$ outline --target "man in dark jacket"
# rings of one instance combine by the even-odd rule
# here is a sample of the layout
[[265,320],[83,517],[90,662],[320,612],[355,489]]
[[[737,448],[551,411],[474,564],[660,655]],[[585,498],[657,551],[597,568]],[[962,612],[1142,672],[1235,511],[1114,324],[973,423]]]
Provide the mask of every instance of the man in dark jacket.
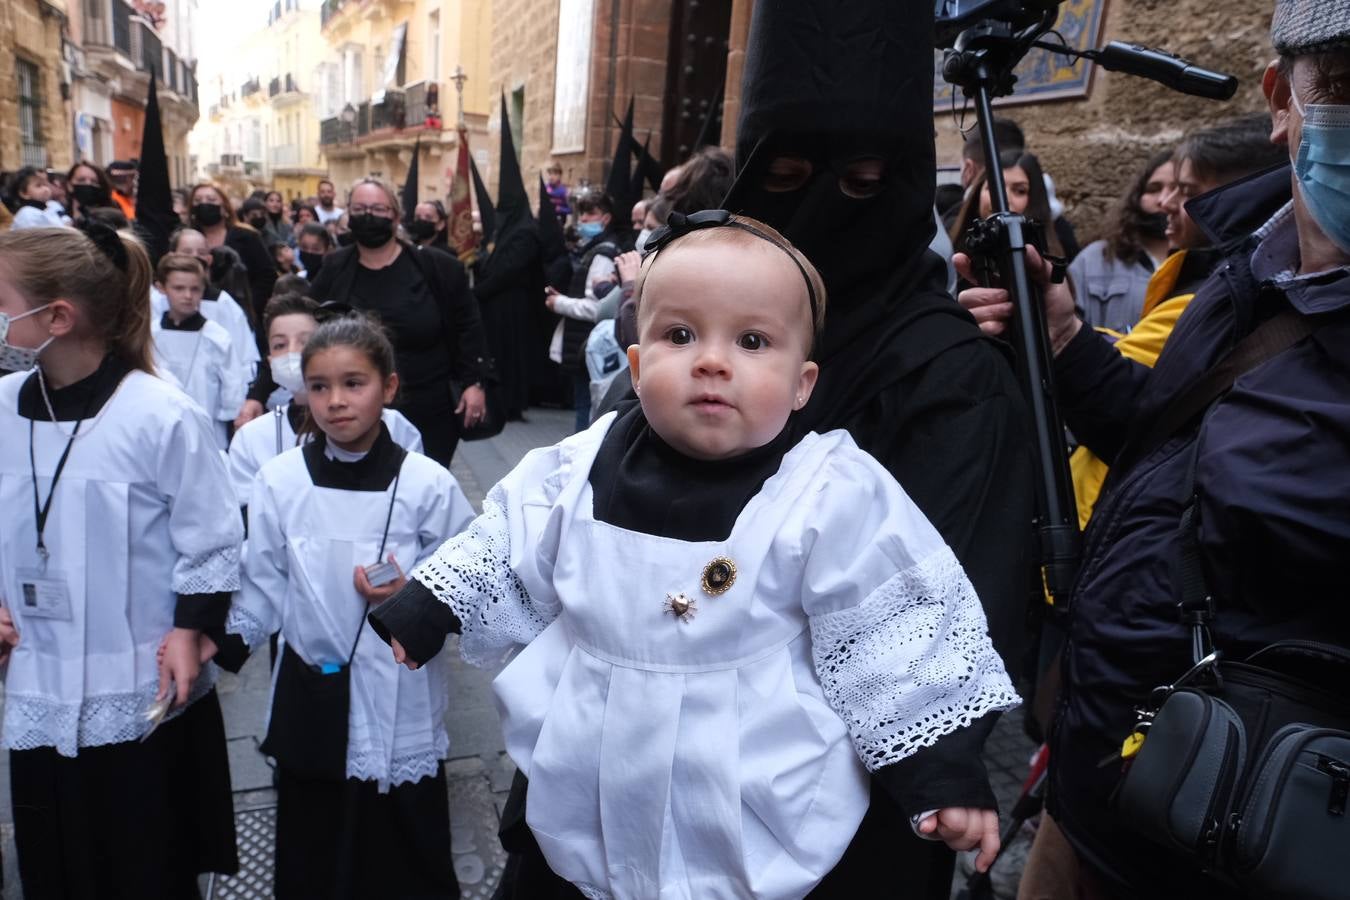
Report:
[[[1192,664],[1189,634],[1176,609],[1177,534],[1193,457],[1204,573],[1217,607],[1212,629],[1214,644],[1228,659],[1240,659],[1276,639],[1307,638],[1350,646],[1350,610],[1343,601],[1350,574],[1350,522],[1343,503],[1350,490],[1350,308],[1350,213],[1322,167],[1298,165],[1294,180],[1284,165],[1191,200],[1186,210],[1216,245],[1249,235],[1199,289],[1152,370],[1124,358],[1076,318],[1066,287],[1046,284],[1045,302],[1063,411],[1076,436],[1113,466],[1086,537],[1083,565],[1073,594],[1061,693],[1051,745],[1050,822],[1039,837],[1025,878],[1039,877],[1039,859],[1067,859],[1053,844],[1067,838],[1081,896],[1225,896],[1224,890],[1117,824],[1109,801],[1121,774],[1113,760],[1153,687],[1172,682]],[[1287,145],[1291,159],[1350,166],[1350,147],[1321,125],[1328,112],[1350,112],[1350,90],[1342,74],[1350,69],[1350,13],[1313,0],[1285,0],[1277,5],[1273,40],[1282,57],[1264,75],[1274,142]],[[1209,410],[1152,448],[1143,442],[1148,429],[1173,399],[1265,320],[1291,308],[1311,320],[1314,333],[1246,373]],[[1000,332],[1009,312],[1004,291],[973,289],[961,297],[989,333]]]

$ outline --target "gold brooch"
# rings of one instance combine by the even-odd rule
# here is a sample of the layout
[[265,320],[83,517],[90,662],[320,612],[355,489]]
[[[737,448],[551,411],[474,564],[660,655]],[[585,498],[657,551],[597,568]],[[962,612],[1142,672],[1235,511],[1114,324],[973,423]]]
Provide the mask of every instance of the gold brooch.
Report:
[[670,612],[677,618],[685,622],[691,621],[697,611],[695,599],[689,597],[682,592],[675,594],[667,594],[664,607],[666,611]]
[[727,591],[735,582],[737,571],[733,561],[725,557],[718,557],[706,565],[702,574],[701,586],[703,591],[711,596],[717,596]]

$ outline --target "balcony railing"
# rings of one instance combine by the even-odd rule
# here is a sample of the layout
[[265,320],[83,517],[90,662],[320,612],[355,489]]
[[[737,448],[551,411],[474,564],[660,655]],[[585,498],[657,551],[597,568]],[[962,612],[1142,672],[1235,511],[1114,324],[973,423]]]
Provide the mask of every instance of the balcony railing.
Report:
[[350,2],[354,2],[354,0],[323,0],[320,10],[321,16],[321,29],[326,27],[330,20],[338,14]]
[[355,123],[348,123],[343,121],[337,116],[320,121],[320,146],[330,146],[354,142],[356,135]]
[[240,88],[240,97],[247,97],[257,93],[261,90],[260,80],[256,77],[248,80],[243,83]]
[[113,46],[130,59],[132,56],[131,17],[130,7],[121,0],[112,0],[112,28]]
[[269,81],[268,92],[268,97],[276,97],[281,91],[282,80],[278,77],[274,77]]
[[400,90],[387,90],[381,103],[364,102],[355,111],[355,119],[347,124],[339,116],[323,120],[320,125],[320,146],[329,146],[352,142],[373,133],[423,127],[430,123],[434,128],[439,121],[437,102],[438,89],[435,83],[419,82]]

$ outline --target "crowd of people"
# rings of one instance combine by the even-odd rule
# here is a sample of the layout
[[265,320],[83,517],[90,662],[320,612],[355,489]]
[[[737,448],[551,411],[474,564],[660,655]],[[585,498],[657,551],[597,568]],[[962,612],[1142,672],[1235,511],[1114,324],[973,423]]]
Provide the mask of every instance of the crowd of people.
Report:
[[[0,653],[19,877],[26,897],[198,897],[197,875],[239,868],[217,676],[267,647],[273,670],[262,751],[277,764],[276,897],[458,897],[446,783],[447,634],[469,662],[494,668],[505,746],[517,769],[499,834],[510,855],[497,898],[947,898],[959,850],[986,872],[999,853],[998,811],[981,752],[1001,713],[1026,701],[1025,729],[1048,748],[1048,792],[1019,889],[1022,900],[1339,895],[1345,863],[1318,853],[1346,839],[1350,715],[1333,684],[1299,698],[1316,734],[1260,781],[1303,780],[1256,808],[1260,740],[1207,762],[1174,761],[1176,784],[1139,786],[1177,733],[1156,690],[1280,652],[1299,678],[1344,677],[1350,639],[1343,595],[1350,541],[1344,504],[1350,412],[1347,320],[1350,15],[1330,0],[1276,0],[1266,113],[1195,126],[1174,146],[1145,147],[1110,217],[1072,223],[1030,137],[1008,116],[995,122],[999,159],[966,142],[958,188],[936,190],[929,92],[892,89],[932,79],[925,4],[851,3],[826,21],[803,14],[810,0],[775,0],[754,10],[735,151],[708,146],[663,172],[625,129],[606,188],[570,191],[551,164],[531,202],[504,119],[497,200],[479,182],[479,252],[462,254],[447,207],[369,177],[301,199],[201,183],[173,194],[172,231],[156,242],[138,188],[139,162],[21,170],[4,179],[0,243],[0,384]],[[1014,300],[967,241],[973,223],[992,214],[991,164],[1035,237],[1027,259],[1044,315],[1084,551],[1074,587],[1049,610],[1036,562],[1037,463],[1016,345],[1007,340]],[[540,404],[575,409],[575,435],[528,454],[474,511],[449,468],[460,440],[492,436]],[[1305,838],[1267,841],[1255,863],[1244,819]],[[1169,813],[1142,827],[1138,796],[1152,787]],[[1207,792],[1199,813],[1186,806],[1199,772]]]

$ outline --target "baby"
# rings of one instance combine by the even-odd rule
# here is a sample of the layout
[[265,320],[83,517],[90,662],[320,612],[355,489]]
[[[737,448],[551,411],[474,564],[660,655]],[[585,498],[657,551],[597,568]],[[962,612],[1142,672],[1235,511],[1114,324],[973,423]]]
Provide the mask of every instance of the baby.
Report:
[[[680,216],[650,237],[636,290],[639,343],[627,351],[639,399],[556,446],[533,451],[487,495],[482,516],[413,572],[409,585],[370,617],[401,663],[417,665],[437,653],[448,630],[461,632],[461,652],[469,661],[489,665],[518,650],[494,683],[508,752],[528,781],[525,820],[549,868],[591,898],[803,897],[840,863],[869,806],[869,772],[882,784],[943,781],[901,762],[981,717],[1019,702],[988,637],[979,601],[951,550],[891,476],[842,430],[795,439],[791,418],[810,398],[819,370],[810,353],[825,312],[825,290],[816,269],[776,231],[761,223],[718,210]],[[906,810],[916,831],[963,850],[979,845],[984,869],[998,847],[996,815],[968,798],[993,798],[981,785],[898,791],[924,805]],[[975,752],[959,740],[952,753]]]

